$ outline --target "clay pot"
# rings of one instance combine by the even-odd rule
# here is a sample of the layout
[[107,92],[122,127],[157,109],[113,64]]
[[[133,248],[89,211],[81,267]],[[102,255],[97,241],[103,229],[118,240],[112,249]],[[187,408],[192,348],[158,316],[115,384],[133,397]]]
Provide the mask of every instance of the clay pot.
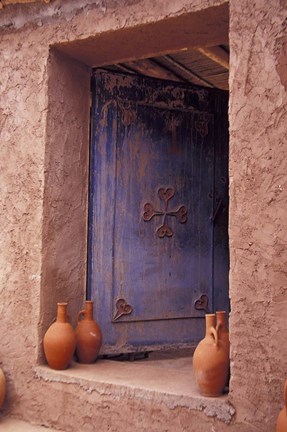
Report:
[[286,432],[287,430],[287,380],[285,381],[284,390],[284,398],[285,406],[280,412],[277,419],[276,430],[276,432]]
[[215,324],[215,314],[206,314],[206,335],[204,339],[200,341],[193,355],[193,368],[197,385],[201,394],[205,396],[216,397],[222,394],[227,382],[229,367],[229,355],[227,351],[226,346],[223,341],[219,339]]
[[4,374],[1,368],[0,369],[0,408],[1,408],[4,402],[6,391],[6,382]]
[[95,361],[99,353],[102,343],[102,333],[100,328],[97,322],[93,318],[93,301],[85,301],[85,310],[81,310],[78,315],[78,324],[76,328],[76,355],[80,363],[86,363],[84,364],[92,363]]
[[62,370],[68,367],[75,351],[76,343],[75,333],[71,325],[67,319],[67,303],[57,303],[57,317],[55,322],[48,329],[44,337],[44,351],[48,365],[53,369]]

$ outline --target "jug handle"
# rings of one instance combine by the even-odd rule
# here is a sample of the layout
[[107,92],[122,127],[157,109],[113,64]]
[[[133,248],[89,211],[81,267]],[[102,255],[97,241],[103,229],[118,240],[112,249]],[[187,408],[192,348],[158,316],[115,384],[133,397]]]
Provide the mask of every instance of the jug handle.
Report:
[[210,327],[210,334],[213,336],[214,340],[216,346],[218,346],[218,333],[216,328],[212,327]]
[[86,311],[85,310],[81,310],[80,312],[79,310],[78,316],[77,320],[78,319],[79,322],[81,319],[81,315],[85,315]]
[[222,323],[218,323],[216,326],[216,330],[218,335],[218,338],[220,338],[220,332],[222,328]]

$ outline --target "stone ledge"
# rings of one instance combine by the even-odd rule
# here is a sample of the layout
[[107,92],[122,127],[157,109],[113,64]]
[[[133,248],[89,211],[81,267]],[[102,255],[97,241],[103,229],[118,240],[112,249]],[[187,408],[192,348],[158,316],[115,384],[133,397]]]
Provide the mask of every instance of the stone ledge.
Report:
[[69,369],[62,371],[53,370],[44,365],[35,367],[36,377],[47,382],[58,382],[76,385],[83,389],[89,394],[96,392],[101,395],[107,396],[111,396],[115,399],[130,398],[136,398],[164,404],[171,409],[178,407],[182,407],[203,412],[209,417],[213,417],[227,424],[230,423],[235,413],[235,409],[230,403],[228,399],[228,395],[216,398],[210,398],[201,396],[198,392],[194,380],[191,366],[188,368],[179,369],[172,367],[166,367],[161,364],[156,366],[152,363],[136,362],[120,362],[108,360],[98,360],[95,364],[89,365],[84,365],[74,362]]

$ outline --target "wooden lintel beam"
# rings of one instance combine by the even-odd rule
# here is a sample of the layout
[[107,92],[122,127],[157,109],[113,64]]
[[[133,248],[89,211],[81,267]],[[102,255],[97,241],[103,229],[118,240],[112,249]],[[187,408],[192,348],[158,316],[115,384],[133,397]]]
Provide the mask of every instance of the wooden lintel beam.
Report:
[[229,70],[229,54],[223,49],[219,46],[216,46],[212,47],[203,47],[197,48],[197,51],[209,58],[215,62],[222,66],[226,69]]

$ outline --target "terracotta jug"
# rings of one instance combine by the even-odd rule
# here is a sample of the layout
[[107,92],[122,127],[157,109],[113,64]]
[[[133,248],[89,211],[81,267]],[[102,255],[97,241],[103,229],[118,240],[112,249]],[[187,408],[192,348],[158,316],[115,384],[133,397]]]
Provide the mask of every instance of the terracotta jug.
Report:
[[4,374],[1,368],[0,369],[0,408],[1,408],[4,402],[6,391],[6,382]]
[[206,334],[204,339],[197,346],[193,356],[193,368],[197,385],[198,385],[200,393],[205,396],[216,397],[222,394],[227,382],[229,367],[229,356],[225,345],[222,340],[219,339],[215,324],[215,314],[206,314]]
[[93,301],[85,301],[85,309],[80,311],[78,315],[78,324],[76,330],[76,355],[80,363],[84,363],[86,364],[91,363],[95,361],[99,353],[102,343],[102,333],[100,328],[97,322],[93,318]]
[[68,367],[75,351],[76,343],[75,333],[71,325],[67,319],[67,303],[57,303],[57,317],[55,322],[50,326],[45,335],[43,343],[44,345],[44,351],[48,365],[54,369],[62,370]]
[[284,390],[284,398],[285,406],[280,412],[277,419],[276,432],[286,432],[287,430],[287,380],[285,381]]

